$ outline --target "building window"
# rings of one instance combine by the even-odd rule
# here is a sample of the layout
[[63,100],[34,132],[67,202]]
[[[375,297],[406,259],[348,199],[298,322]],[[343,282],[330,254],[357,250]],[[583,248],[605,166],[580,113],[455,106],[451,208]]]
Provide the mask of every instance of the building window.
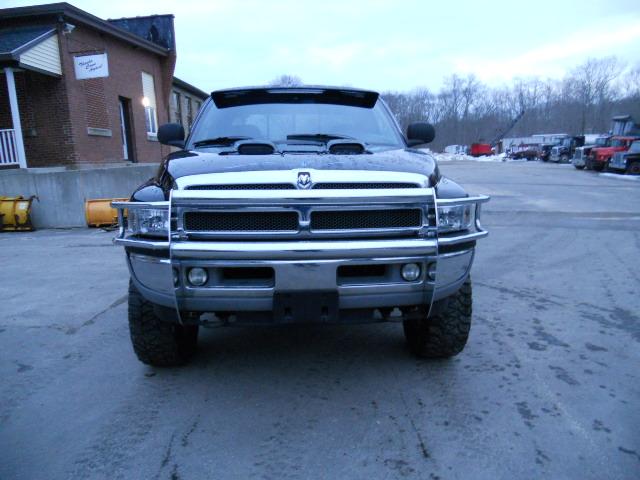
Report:
[[187,122],[188,130],[190,131],[192,126],[193,118],[193,103],[191,98],[190,97],[186,97],[187,115]]
[[147,135],[153,137],[157,136],[157,111],[155,89],[154,80],[153,76],[145,72],[142,72],[142,78],[143,96],[142,101],[145,111],[145,120]]
[[182,118],[181,97],[180,93],[176,91],[172,91],[171,104],[171,114],[172,122],[182,124],[183,122]]

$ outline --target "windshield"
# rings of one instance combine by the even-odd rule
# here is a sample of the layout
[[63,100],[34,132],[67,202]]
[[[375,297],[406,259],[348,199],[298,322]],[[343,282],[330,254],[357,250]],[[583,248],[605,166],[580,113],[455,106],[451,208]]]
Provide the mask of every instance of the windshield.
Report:
[[640,153],[640,143],[639,141],[635,141],[631,146],[629,150],[630,152],[635,153]]
[[600,137],[596,139],[596,145],[599,147],[605,147],[609,145],[609,138],[607,137]]
[[238,137],[270,141],[277,145],[324,142],[333,138],[350,138],[363,143],[370,149],[404,148],[404,143],[390,115],[382,103],[378,101],[373,108],[332,104],[302,103],[263,103],[219,108],[209,100],[200,115],[189,139],[188,148],[210,148],[220,146],[205,140]]

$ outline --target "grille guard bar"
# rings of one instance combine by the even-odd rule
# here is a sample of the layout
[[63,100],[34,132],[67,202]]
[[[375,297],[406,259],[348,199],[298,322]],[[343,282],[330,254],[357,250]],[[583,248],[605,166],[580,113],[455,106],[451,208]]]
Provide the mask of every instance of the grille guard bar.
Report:
[[[480,223],[481,205],[489,200],[488,196],[478,196],[450,199],[437,199],[433,188],[409,188],[389,190],[322,190],[250,191],[250,198],[247,191],[223,190],[172,190],[169,202],[111,202],[118,214],[119,232],[113,243],[127,247],[147,250],[168,251],[170,264],[179,270],[184,259],[212,258],[234,260],[258,258],[321,261],[332,258],[362,258],[401,257],[409,255],[427,255],[437,258],[439,247],[456,245],[475,241],[488,235]],[[182,227],[182,214],[184,209],[214,209],[247,211],[263,208],[280,208],[284,206],[301,211],[303,216],[312,209],[335,208],[379,208],[405,206],[419,206],[424,209],[423,227],[415,238],[377,239],[367,238],[317,239],[280,240],[271,238],[262,241],[240,240],[236,237],[233,241],[191,241]],[[133,208],[166,208],[170,211],[169,231],[166,238],[150,239],[127,235],[125,211]],[[476,205],[473,209],[473,230],[438,236],[438,206],[470,205]],[[179,321],[184,299],[184,286],[177,284],[174,291],[175,305]],[[433,302],[435,287],[428,296],[425,289],[425,301],[431,306]],[[435,211],[435,219],[429,219],[429,207]]]

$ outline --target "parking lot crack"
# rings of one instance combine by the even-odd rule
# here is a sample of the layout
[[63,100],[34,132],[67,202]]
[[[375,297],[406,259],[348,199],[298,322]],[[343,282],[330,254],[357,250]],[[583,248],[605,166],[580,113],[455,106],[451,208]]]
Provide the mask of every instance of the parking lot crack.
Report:
[[104,314],[113,309],[126,302],[128,297],[126,294],[122,296],[113,302],[107,307],[98,313],[92,316],[91,318],[84,322],[78,327],[71,327],[67,328],[65,333],[68,335],[73,335],[77,333],[81,328],[94,324],[97,319]]
[[409,407],[404,396],[401,391],[400,396],[402,401],[405,408],[405,414],[417,439],[419,448],[423,458],[428,459],[431,457],[426,445],[425,441],[413,418],[409,412]]

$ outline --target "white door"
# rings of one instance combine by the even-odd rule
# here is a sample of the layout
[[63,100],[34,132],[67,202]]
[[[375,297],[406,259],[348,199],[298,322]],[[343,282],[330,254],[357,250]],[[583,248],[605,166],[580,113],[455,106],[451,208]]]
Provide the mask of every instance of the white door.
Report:
[[123,104],[123,100],[121,98],[119,101],[119,106],[121,125],[121,132],[123,148],[123,160],[129,160],[128,155],[128,151],[127,136],[125,118],[125,108]]

